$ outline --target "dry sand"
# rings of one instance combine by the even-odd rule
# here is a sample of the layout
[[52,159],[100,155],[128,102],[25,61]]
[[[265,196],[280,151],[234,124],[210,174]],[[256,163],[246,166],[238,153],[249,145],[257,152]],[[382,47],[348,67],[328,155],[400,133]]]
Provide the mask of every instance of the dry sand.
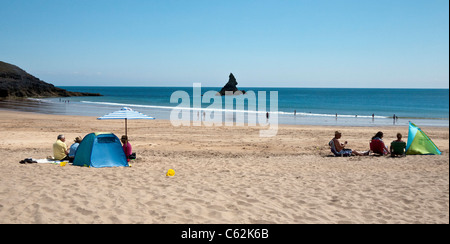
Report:
[[[52,154],[52,145],[58,134],[65,134],[69,145],[76,136],[99,131],[108,131],[120,136],[124,131],[124,121],[99,121],[92,117],[47,115],[0,110],[0,223],[227,223],[444,223],[449,224],[449,128],[422,128],[443,152],[442,156],[409,156],[402,158],[378,157],[332,157],[327,144],[336,130],[340,130],[352,149],[367,150],[369,139],[379,130],[384,131],[386,143],[392,141],[398,131],[407,137],[408,127],[347,127],[307,126],[280,126],[277,136],[272,138],[259,138],[259,128],[235,127],[173,127],[169,121],[130,121],[128,125],[131,142],[138,158],[131,168],[91,168],[68,165],[64,167],[51,164],[19,164],[20,160],[28,157],[45,158]],[[164,176],[170,167],[177,173],[172,177]]]

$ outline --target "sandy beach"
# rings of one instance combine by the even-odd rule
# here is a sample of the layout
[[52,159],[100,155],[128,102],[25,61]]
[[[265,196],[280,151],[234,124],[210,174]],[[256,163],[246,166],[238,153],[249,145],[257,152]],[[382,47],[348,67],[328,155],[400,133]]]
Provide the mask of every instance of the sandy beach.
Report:
[[[69,147],[76,136],[84,136],[91,132],[112,132],[120,137],[124,132],[124,121],[100,121],[93,117],[50,115],[0,110],[0,223],[115,223],[148,223],[165,224],[230,223],[241,224],[274,223],[296,224],[387,223],[449,223],[449,127],[421,127],[444,154],[440,156],[407,156],[402,158],[380,157],[332,157],[328,145],[336,130],[340,130],[349,147],[360,151],[369,150],[369,139],[379,130],[383,131],[385,142],[391,142],[399,131],[407,140],[408,126],[369,127],[297,126],[280,125],[277,136],[269,138],[259,138],[259,128],[239,127],[175,127],[167,120],[142,121],[138,120],[128,122],[128,135],[138,158],[129,168],[91,168],[68,165],[64,167],[52,164],[19,164],[20,160],[30,157],[40,159],[52,155],[52,146],[58,134],[65,134]],[[166,176],[167,169],[174,169],[176,173],[173,177]]]

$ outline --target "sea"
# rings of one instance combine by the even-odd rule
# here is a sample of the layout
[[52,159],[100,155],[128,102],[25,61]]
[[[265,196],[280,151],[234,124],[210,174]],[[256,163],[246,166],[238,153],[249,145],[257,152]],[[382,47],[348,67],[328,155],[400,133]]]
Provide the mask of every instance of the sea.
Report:
[[[247,95],[225,96],[209,96],[222,89],[218,87],[126,87],[82,86],[61,86],[61,88],[71,91],[97,93],[104,95],[97,97],[81,97],[30,99],[26,102],[9,100],[0,101],[0,109],[11,109],[48,114],[91,116],[99,117],[122,108],[127,107],[158,119],[169,120],[175,111],[189,111],[188,119],[192,120],[205,119],[203,112],[213,110],[222,113],[223,122],[229,121],[236,122],[236,118],[239,113],[245,114],[245,123],[249,117],[258,114],[258,122],[263,123],[264,117],[276,115],[279,124],[302,125],[359,126],[405,126],[410,121],[419,126],[432,126],[449,127],[449,89],[398,89],[344,88],[260,88],[242,87],[238,89],[247,91]],[[181,113],[176,117],[185,119]],[[214,112],[207,115],[212,117]]]

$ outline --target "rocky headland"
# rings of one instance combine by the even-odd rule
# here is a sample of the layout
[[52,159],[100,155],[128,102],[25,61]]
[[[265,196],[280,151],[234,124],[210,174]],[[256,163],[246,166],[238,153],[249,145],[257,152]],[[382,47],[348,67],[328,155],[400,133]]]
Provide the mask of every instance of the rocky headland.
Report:
[[4,62],[0,61],[0,99],[3,98],[11,99],[20,98],[27,98],[60,97],[83,96],[101,96],[101,94],[95,93],[90,93],[74,92],[59,88],[49,83],[47,83],[33,76],[17,66]]

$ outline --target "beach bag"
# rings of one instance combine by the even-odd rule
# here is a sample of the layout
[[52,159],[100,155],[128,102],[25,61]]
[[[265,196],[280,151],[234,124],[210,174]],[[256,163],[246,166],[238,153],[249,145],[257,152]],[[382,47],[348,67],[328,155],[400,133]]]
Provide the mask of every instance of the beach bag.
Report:
[[25,158],[25,159],[20,161],[19,163],[21,164],[32,163],[37,163],[37,161],[36,161],[31,158]]
[[131,154],[128,158],[128,159],[133,160],[137,159],[136,158],[136,153],[135,152]]

